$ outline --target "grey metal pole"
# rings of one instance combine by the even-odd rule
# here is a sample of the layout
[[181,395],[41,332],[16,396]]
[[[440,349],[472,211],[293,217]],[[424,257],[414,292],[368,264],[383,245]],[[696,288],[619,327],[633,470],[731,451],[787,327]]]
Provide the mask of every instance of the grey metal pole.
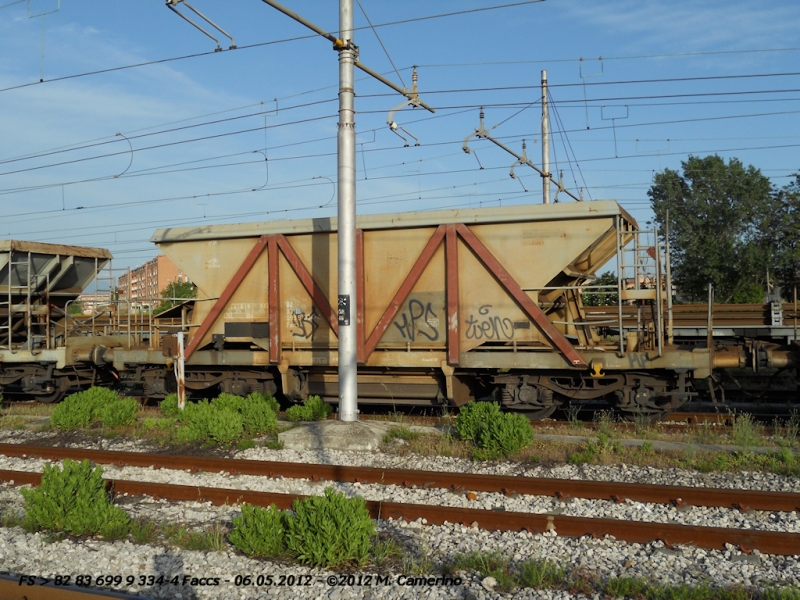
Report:
[[356,61],[356,51],[353,41],[353,0],[340,0],[340,26],[339,37],[345,43],[339,51],[339,99],[338,150],[338,323],[339,330],[338,351],[339,417],[342,421],[358,421],[357,396],[356,265],[355,249],[356,187],[356,163],[354,95],[354,65]]
[[550,160],[549,153],[549,119],[547,97],[547,71],[542,69],[541,76],[542,98],[542,116],[541,123],[542,145],[542,156],[543,204],[550,204],[550,175],[549,166]]
[[669,230],[669,209],[667,209],[665,219],[666,262],[666,286],[667,300],[668,322],[668,338],[667,342],[670,346],[674,344],[673,300],[673,296],[671,274],[671,260],[670,253]]

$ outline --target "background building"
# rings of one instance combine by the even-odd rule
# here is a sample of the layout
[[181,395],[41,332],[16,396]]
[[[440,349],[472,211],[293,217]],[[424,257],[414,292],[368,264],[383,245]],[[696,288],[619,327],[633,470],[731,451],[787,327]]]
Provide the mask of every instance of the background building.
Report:
[[131,270],[119,278],[118,283],[119,300],[130,299],[132,303],[141,304],[146,304],[161,298],[161,293],[171,282],[185,282],[189,279],[181,272],[171,260],[164,255],[159,255],[139,267]]

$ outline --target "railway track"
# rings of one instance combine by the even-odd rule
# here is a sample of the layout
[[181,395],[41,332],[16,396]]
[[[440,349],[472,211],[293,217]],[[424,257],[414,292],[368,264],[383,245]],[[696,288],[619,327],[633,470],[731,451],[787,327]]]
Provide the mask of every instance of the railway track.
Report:
[[[800,509],[800,494],[790,493],[566,480],[354,467],[171,456],[75,449],[0,445],[0,453],[16,457],[34,457],[56,460],[67,458],[119,465],[164,467],[236,474],[309,479],[315,481],[374,483],[415,487],[558,497],[562,499],[581,498],[622,502],[626,499],[654,503],[732,508],[740,510],[791,511]],[[557,514],[518,512],[388,502],[368,501],[367,506],[373,518],[414,520],[423,519],[430,524],[461,523],[492,531],[529,531],[535,533],[551,531],[566,537],[609,536],[629,543],[645,543],[661,539],[665,544],[690,544],[700,548],[720,550],[730,543],[746,551],[757,549],[767,554],[792,555],[800,553],[800,534],[739,528],[728,528],[567,516]],[[218,505],[245,502],[261,506],[275,504],[280,508],[289,508],[298,495],[225,488],[181,485],[123,480],[108,480],[114,495],[149,496],[174,501],[207,501]],[[0,480],[18,485],[39,483],[41,474],[28,471],[0,471]]]
[[[527,531],[533,533],[555,532],[565,537],[582,537],[588,535],[595,537],[613,536],[616,540],[632,543],[647,543],[660,540],[666,545],[685,544],[709,550],[725,550],[728,544],[737,546],[746,554],[756,549],[766,554],[795,556],[800,552],[800,534],[749,529],[696,526],[614,519],[578,517],[541,513],[528,513],[387,502],[366,501],[366,507],[373,519],[402,519],[409,522],[421,519],[431,525],[458,523],[490,531]],[[106,480],[114,495],[147,496],[173,501],[206,501],[216,505],[247,503],[264,507],[274,504],[280,509],[290,509],[294,501],[307,496],[235,489],[180,485],[121,480]],[[19,485],[38,485],[42,474],[23,471],[0,471],[0,480]]]
[[526,495],[549,496],[563,499],[578,498],[619,502],[626,500],[683,506],[699,506],[729,508],[742,510],[789,511],[800,510],[800,493],[740,490],[590,481],[396,469],[230,459],[67,448],[52,448],[26,445],[0,444],[0,454],[17,458],[40,458],[48,460],[88,460],[95,463],[120,466],[149,467],[200,472],[225,472],[235,475],[252,475],[272,478],[305,479],[321,481],[392,485],[464,491],[501,493],[505,495]]

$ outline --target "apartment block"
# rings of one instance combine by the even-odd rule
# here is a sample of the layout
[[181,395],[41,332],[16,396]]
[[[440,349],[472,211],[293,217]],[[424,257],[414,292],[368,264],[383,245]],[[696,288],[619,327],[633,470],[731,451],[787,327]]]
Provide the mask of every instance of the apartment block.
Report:
[[166,255],[158,255],[153,259],[121,276],[118,280],[119,300],[129,299],[135,304],[148,304],[161,298],[161,293],[171,282],[185,282],[189,280]]

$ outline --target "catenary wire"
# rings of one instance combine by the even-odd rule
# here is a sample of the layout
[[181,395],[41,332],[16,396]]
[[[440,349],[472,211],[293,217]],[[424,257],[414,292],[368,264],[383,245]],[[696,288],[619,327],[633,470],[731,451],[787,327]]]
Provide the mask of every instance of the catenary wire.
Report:
[[[303,40],[318,38],[319,34],[305,34],[305,35],[238,46],[237,48],[219,51],[215,50],[172,57],[101,69],[20,84],[0,89],[0,93],[48,83],[56,82],[107,73],[178,61],[193,58],[216,55],[227,52],[250,49]],[[545,0],[525,0],[518,2],[463,10],[411,18],[373,25],[375,28],[393,26],[423,21],[502,9],[539,3]],[[366,26],[352,28],[354,32],[369,28]]]

